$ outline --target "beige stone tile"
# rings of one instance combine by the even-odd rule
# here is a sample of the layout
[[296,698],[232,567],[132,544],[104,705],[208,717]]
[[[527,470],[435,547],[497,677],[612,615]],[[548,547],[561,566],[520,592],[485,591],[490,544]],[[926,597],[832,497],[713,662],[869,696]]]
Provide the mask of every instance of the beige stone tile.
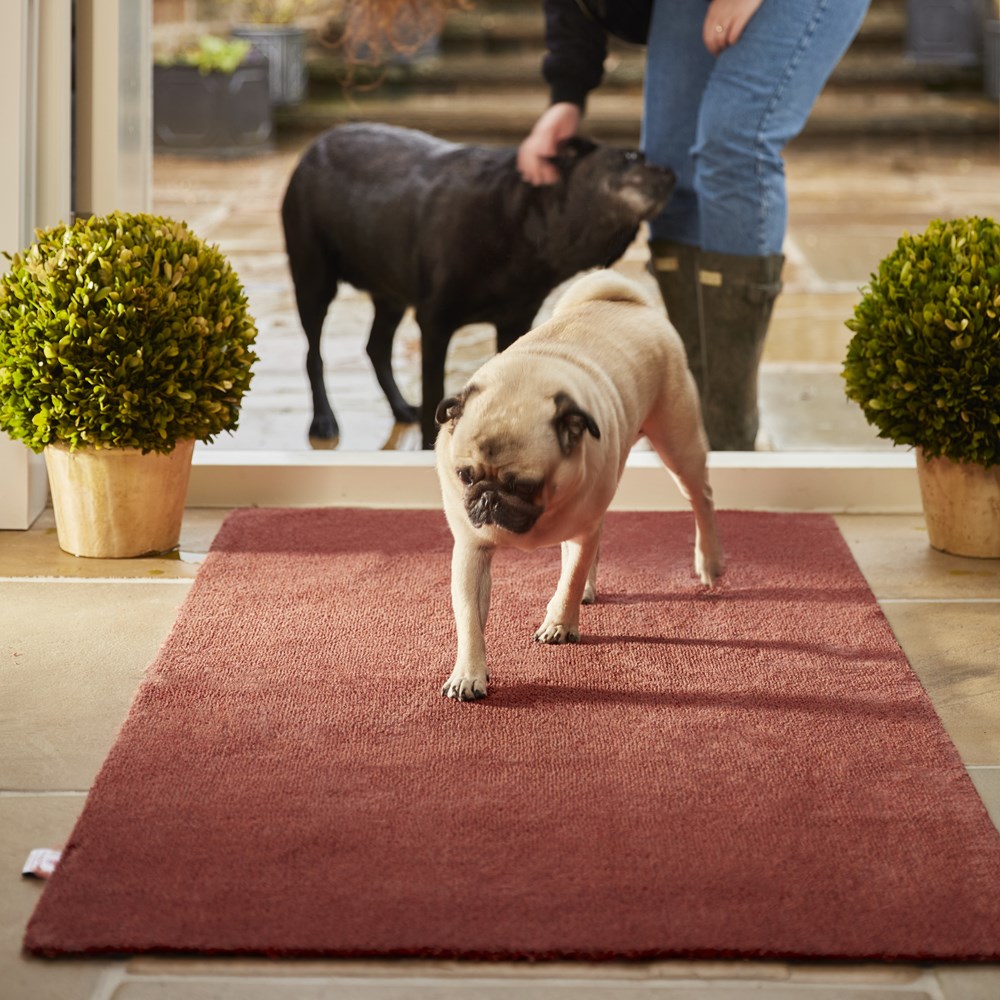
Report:
[[997,655],[997,625],[1000,608],[996,603],[945,603],[906,602],[885,604],[884,611],[908,659],[930,696],[946,730],[958,749],[966,765],[1000,765],[1000,660]]
[[834,986],[900,987],[918,984],[924,972],[915,966],[884,963],[839,963],[819,964],[754,961],[687,961],[681,960],[597,963],[575,962],[490,963],[441,960],[327,960],[277,961],[265,959],[206,959],[138,956],[129,962],[127,970],[130,977],[223,977],[297,979],[316,978],[346,980],[354,978],[375,982],[396,979],[449,982],[459,980],[477,992],[482,980],[543,980],[583,984],[597,982],[617,984],[657,983],[674,990],[679,980],[752,982],[755,995],[762,984],[789,983]]
[[18,581],[0,584],[0,787],[7,789],[79,790],[88,788],[125,716],[136,687],[169,630],[189,587],[184,580],[144,584]]
[[1000,768],[982,767],[971,767],[968,772],[995,826],[1000,830]]
[[44,888],[44,881],[18,878],[18,873],[30,850],[36,847],[60,847],[69,835],[83,803],[83,796],[5,796],[0,797],[0,867],[3,888],[0,892],[0,995],[6,1000],[90,1000],[101,977],[109,969],[120,964],[108,961],[45,960],[23,955],[21,947],[25,927]]
[[939,966],[936,971],[942,990],[944,1000],[996,1000],[1000,995],[1000,965],[992,964],[984,967],[964,966]]
[[871,988],[843,986],[822,987],[818,986],[742,982],[689,984],[677,982],[643,983],[606,981],[524,982],[484,980],[475,983],[415,980],[390,982],[347,980],[250,983],[237,981],[199,982],[172,981],[146,982],[128,980],[114,993],[113,1000],[265,1000],[368,1000],[531,1000],[703,1000],[738,1000],[749,993],[762,1000],[930,1000],[930,993],[920,989]]
[[797,290],[791,287],[786,277],[786,289],[776,301],[763,355],[764,363],[795,362],[827,362],[842,365],[846,355],[847,345],[852,335],[845,325],[860,297],[858,292],[814,292],[807,289]]
[[363,979],[372,981],[398,979],[461,981],[471,985],[487,979],[527,980],[635,982],[696,980],[701,981],[745,981],[753,983],[788,983],[833,986],[910,986],[919,983],[925,972],[916,966],[890,963],[790,963],[742,960],[724,961],[696,961],[672,960],[641,962],[468,962],[448,960],[385,959],[357,960],[273,960],[262,958],[225,958],[213,959],[174,957],[138,956],[127,963],[129,977],[142,978],[186,977]]
[[[228,958],[210,959],[178,957],[136,956],[127,966],[128,975],[155,977],[176,975],[189,976],[219,975],[245,977],[273,976],[302,978],[321,977],[381,979],[394,978],[433,978],[478,981],[484,979],[624,980],[743,979],[758,981],[782,981],[794,976],[787,963],[749,960],[719,961],[580,962],[566,961],[538,962],[485,962],[425,959],[345,959],[277,961],[264,958]],[[884,971],[890,966],[852,966],[865,981],[907,983],[913,981],[912,970],[890,975]],[[823,974],[818,966],[812,975],[803,971],[802,981],[814,981]],[[851,981],[851,975],[846,972],[832,981]]]
[[[939,552],[930,547],[922,515],[850,515],[837,515],[838,525],[870,587],[879,599],[919,598],[958,599],[1000,599],[1000,560],[964,558]],[[993,612],[1000,617],[1000,605]]]
[[854,985],[887,986],[917,985],[927,975],[921,967],[906,964],[869,962],[847,963],[834,962],[814,964],[802,962],[790,964],[789,980],[794,983],[813,983],[829,985],[849,984]]
[[179,550],[183,559],[193,564],[199,562],[208,551],[219,529],[231,510],[223,508],[186,508],[183,518]]
[[190,509],[185,513],[178,551],[167,555],[129,559],[95,559],[79,557],[66,553],[59,548],[53,511],[49,506],[40,516],[29,531],[0,531],[0,577],[48,577],[152,579],[165,578],[192,578],[228,510]]
[[839,371],[829,364],[766,363],[761,366],[759,376],[760,390],[759,403],[761,431],[771,451],[888,451],[893,447],[891,443],[878,438],[876,432],[866,421],[860,408],[845,397]]
[[877,270],[880,260],[893,251],[903,230],[921,231],[926,226],[932,216],[921,208],[914,209],[904,205],[895,211],[875,210],[868,221],[860,222],[833,217],[801,206],[789,226],[789,235],[799,252],[803,253],[819,281],[841,289],[849,289],[841,306],[846,305],[837,315],[841,325],[853,314],[853,305],[861,299],[859,289],[868,282],[871,274]]
[[211,959],[178,957],[136,956],[127,965],[128,975],[138,977],[195,976],[324,978],[382,980],[400,978],[475,981],[494,979],[533,980],[600,980],[625,981],[731,978],[780,981],[790,977],[785,963],[740,961],[726,962],[669,961],[649,962],[585,962],[563,961],[541,962],[485,962],[438,959],[386,959],[272,960],[264,958],[227,958]]

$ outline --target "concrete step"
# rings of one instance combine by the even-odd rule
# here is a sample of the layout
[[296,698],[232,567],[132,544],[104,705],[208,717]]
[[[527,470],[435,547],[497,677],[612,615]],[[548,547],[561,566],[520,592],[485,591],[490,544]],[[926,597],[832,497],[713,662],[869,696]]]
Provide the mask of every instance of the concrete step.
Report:
[[[495,91],[442,94],[404,92],[391,96],[378,92],[355,94],[352,98],[308,103],[279,111],[276,122],[282,131],[318,132],[333,125],[350,121],[378,121],[420,129],[445,138],[494,144],[517,144],[547,105],[547,94],[542,87],[520,89],[516,95]],[[818,98],[802,138],[843,138],[867,135],[882,138],[973,135],[992,136],[1000,133],[1000,117],[995,103],[981,96],[918,91],[908,88],[887,88],[855,90],[830,88]],[[587,114],[587,133],[596,139],[623,145],[637,145],[642,102],[640,93],[598,91],[589,98]]]
[[[482,53],[464,51],[444,53],[410,61],[393,63],[376,71],[359,70],[355,85],[377,85],[376,89],[389,93],[403,89],[416,93],[478,92],[500,90],[517,92],[537,88],[541,81],[542,49],[523,49],[484,57]],[[832,75],[827,87],[910,87],[962,91],[974,95],[982,90],[981,68],[917,62],[899,52],[862,48],[847,53]],[[644,50],[633,48],[609,55],[601,90],[638,90],[642,87],[645,63]],[[342,59],[317,54],[309,63],[310,96],[313,100],[334,98],[344,91],[345,67]]]

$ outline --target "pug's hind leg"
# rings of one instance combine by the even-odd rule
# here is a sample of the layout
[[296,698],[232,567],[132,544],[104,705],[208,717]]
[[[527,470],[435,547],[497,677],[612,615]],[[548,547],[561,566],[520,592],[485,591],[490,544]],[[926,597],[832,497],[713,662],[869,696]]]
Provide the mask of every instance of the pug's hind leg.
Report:
[[712,491],[707,478],[707,471],[704,459],[695,458],[686,462],[676,462],[673,457],[660,452],[660,456],[671,473],[682,494],[690,503],[695,521],[695,551],[694,566],[696,574],[704,585],[712,586],[724,570],[724,558],[717,531]]
[[682,494],[690,504],[694,515],[696,529],[694,566],[696,574],[704,585],[712,586],[723,571],[724,559],[717,531],[713,498],[707,471],[707,442],[700,421],[692,380],[689,384],[688,405],[672,419],[654,413],[643,429],[652,445],[675,481]]
[[585,605],[596,603],[597,596],[596,591],[596,581],[598,564],[600,556],[600,548],[599,544],[589,571],[587,577],[581,603]]
[[588,582],[592,585],[596,569],[596,558],[599,547],[601,525],[593,535],[562,542],[562,563],[560,577],[556,590],[547,607],[545,619],[534,634],[534,640],[550,644],[574,643],[579,639],[579,624],[580,606],[584,600]]

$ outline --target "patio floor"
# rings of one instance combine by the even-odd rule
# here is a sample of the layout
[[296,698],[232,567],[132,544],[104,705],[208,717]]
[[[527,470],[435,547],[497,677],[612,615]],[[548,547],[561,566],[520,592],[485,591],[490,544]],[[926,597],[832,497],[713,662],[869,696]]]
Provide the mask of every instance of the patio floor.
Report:
[[[932,218],[973,214],[1000,217],[1000,156],[994,143],[971,139],[952,145],[810,143],[790,148],[787,158],[790,210],[783,292],[777,301],[761,372],[760,397],[763,446],[781,451],[876,450],[892,446],[878,439],[856,405],[844,397],[840,372],[850,334],[845,325],[860,297],[859,291],[904,230],[921,231]],[[239,430],[216,439],[211,448],[305,450],[311,411],[304,366],[305,340],[295,310],[278,211],[287,180],[303,147],[300,139],[263,156],[226,162],[159,156],[154,169],[154,211],[187,220],[200,236],[218,244],[229,255],[245,286],[259,329],[255,380],[245,402]],[[364,350],[372,311],[366,295],[344,286],[329,311],[323,345],[328,391],[341,426],[341,449],[352,451],[380,450],[390,438],[394,423]],[[478,325],[459,330],[452,342],[447,371],[448,392],[456,388],[494,351],[493,327]],[[402,323],[395,342],[394,367],[401,390],[413,402],[419,401],[419,333],[410,313]],[[617,267],[656,288],[645,269],[648,253],[640,237]],[[397,447],[417,448],[416,434],[404,434]],[[543,308],[542,319],[559,293],[557,289]]]

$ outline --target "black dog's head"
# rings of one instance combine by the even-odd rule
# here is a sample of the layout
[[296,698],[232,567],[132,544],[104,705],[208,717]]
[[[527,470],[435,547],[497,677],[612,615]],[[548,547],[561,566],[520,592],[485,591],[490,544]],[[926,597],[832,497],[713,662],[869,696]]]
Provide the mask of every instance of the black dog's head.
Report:
[[636,223],[649,219],[658,214],[669,200],[676,184],[676,176],[671,169],[648,163],[643,153],[633,149],[623,149],[596,143],[583,137],[574,137],[565,141],[551,161],[557,168],[568,190],[590,200],[593,211],[611,210],[633,216]]

